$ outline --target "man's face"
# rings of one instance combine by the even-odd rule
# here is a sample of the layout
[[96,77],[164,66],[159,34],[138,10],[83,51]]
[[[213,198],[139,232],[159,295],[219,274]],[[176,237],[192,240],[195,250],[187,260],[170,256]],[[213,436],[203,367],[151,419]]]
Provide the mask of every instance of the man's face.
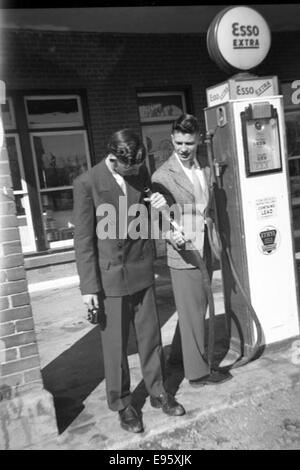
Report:
[[128,164],[122,162],[115,157],[114,156],[110,158],[110,162],[112,163],[113,170],[118,173],[122,176],[125,176],[138,175],[140,166],[143,162],[139,164],[135,164],[130,166],[128,166]]
[[198,134],[193,134],[183,133],[175,131],[171,136],[174,149],[176,153],[182,162],[183,163],[188,163],[192,162],[196,155],[197,147],[199,143],[199,138]]

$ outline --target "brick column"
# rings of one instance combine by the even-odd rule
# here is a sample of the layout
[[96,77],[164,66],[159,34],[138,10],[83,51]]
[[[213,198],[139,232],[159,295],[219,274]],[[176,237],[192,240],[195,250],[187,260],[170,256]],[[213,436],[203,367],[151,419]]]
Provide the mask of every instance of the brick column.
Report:
[[18,226],[8,156],[2,136],[2,119],[0,114],[0,282],[0,449],[22,449],[53,438],[57,435],[57,430],[52,395],[44,389],[41,375],[39,355],[28,289]]

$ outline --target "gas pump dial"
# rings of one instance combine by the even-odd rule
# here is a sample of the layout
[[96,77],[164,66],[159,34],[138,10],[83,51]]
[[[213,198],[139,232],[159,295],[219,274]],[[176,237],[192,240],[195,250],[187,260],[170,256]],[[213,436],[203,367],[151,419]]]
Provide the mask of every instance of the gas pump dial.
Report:
[[278,118],[276,109],[269,102],[251,103],[241,114],[245,159],[246,176],[255,176],[263,174],[282,171],[281,154],[278,127]]

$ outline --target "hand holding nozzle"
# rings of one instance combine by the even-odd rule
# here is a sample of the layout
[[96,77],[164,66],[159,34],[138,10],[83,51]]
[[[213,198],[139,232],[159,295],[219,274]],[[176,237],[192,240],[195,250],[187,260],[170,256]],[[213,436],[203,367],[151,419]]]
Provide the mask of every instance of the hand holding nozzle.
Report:
[[182,227],[173,220],[170,216],[168,211],[163,209],[168,207],[166,200],[163,195],[157,192],[153,193],[150,188],[146,187],[145,186],[144,191],[146,195],[145,201],[149,201],[152,207],[158,210],[160,210],[164,218],[167,220],[171,227],[171,230],[167,232],[166,237],[171,239],[178,247],[182,247],[187,241],[184,234]]

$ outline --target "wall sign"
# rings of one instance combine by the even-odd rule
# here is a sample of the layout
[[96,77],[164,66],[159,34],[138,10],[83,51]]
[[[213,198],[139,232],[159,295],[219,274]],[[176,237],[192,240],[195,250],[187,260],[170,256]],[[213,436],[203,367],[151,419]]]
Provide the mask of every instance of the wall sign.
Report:
[[299,108],[300,102],[300,79],[294,79],[296,80],[288,81],[282,81],[281,84],[281,91],[283,96],[284,106],[287,107],[291,108],[296,107],[294,108]]
[[269,51],[271,43],[271,35],[269,27],[262,15],[252,8],[243,6],[237,7],[230,7],[223,10],[215,17],[209,28],[207,35],[207,44],[209,55],[217,64],[221,68],[226,71],[230,69],[247,70],[251,70],[264,60]]

